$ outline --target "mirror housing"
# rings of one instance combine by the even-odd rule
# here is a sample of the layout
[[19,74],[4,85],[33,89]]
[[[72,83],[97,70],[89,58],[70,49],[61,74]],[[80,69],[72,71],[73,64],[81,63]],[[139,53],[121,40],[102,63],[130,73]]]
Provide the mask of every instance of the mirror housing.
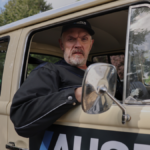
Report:
[[97,64],[90,65],[85,72],[84,78],[82,84],[82,96],[81,100],[82,106],[83,111],[89,114],[97,114],[102,113],[110,109],[111,106],[114,101],[122,110],[122,122],[124,125],[126,121],[130,121],[131,117],[127,114],[126,115],[126,111],[122,104],[120,104],[118,100],[114,98],[114,97],[116,90],[117,78],[117,74],[115,66],[109,64],[101,63],[95,63]]
[[99,90],[102,87],[106,87],[110,94],[114,96],[115,94],[116,89],[116,85],[117,75],[115,67],[113,65],[101,63],[97,63],[88,67],[85,73],[84,78],[82,84],[82,107],[84,111],[85,112],[91,114],[97,114],[102,113],[108,110],[111,106],[113,102],[110,97],[105,94],[100,93]]

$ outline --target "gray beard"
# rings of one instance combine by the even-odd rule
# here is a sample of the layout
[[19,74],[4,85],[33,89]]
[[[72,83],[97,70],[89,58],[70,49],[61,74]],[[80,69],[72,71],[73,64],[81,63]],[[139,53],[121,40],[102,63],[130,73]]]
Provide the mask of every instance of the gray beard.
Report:
[[71,57],[68,58],[69,62],[70,65],[75,66],[80,66],[84,64],[85,60],[85,58],[80,59],[82,58],[79,56],[77,56],[73,58]]

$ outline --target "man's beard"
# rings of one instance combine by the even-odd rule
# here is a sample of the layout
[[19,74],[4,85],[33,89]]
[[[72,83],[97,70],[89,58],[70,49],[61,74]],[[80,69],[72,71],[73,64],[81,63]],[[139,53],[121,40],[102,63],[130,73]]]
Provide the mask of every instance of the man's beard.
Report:
[[[81,50],[73,50],[71,54],[68,56],[67,57],[66,53],[64,53],[64,57],[67,62],[68,63],[73,66],[80,66],[85,64],[86,63],[86,59],[83,51]],[[82,54],[73,54],[77,52],[80,52]]]
[[85,60],[85,58],[79,55],[75,55],[74,57],[69,57],[69,61],[72,66],[80,66],[84,64]]

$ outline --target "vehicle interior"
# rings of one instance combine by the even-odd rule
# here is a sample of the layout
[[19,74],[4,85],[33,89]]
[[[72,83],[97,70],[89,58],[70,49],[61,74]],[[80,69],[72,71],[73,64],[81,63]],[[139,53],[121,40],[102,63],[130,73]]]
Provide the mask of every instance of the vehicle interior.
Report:
[[[95,35],[93,36],[94,42],[94,44],[90,53],[88,60],[94,63],[99,62],[111,63],[112,64],[116,66],[118,73],[118,79],[120,83],[120,85],[123,91],[123,85],[124,63],[125,43],[126,39],[127,23],[128,14],[128,10],[122,10],[120,11],[114,12],[103,15],[98,16],[87,19],[86,20],[90,22],[91,25],[93,30],[95,31]],[[26,71],[25,72],[26,76],[23,78],[26,78],[33,69],[38,65],[44,62],[50,62],[54,63],[58,61],[63,58],[63,52],[60,50],[58,40],[60,37],[62,26],[58,26],[56,27],[48,28],[44,30],[44,29],[38,31],[32,36],[28,55],[28,66]],[[119,97],[116,97],[120,100],[122,100],[122,92]]]

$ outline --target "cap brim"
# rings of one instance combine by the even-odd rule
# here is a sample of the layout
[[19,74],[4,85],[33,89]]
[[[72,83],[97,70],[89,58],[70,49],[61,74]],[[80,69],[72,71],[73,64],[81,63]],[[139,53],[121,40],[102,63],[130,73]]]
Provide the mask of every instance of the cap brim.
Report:
[[77,27],[75,28],[82,28],[86,30],[87,30],[90,35],[94,35],[95,33],[92,29],[87,26],[86,26],[79,24],[70,24],[72,25],[67,25],[64,27],[63,27],[61,35],[64,31],[65,31],[71,28]]

